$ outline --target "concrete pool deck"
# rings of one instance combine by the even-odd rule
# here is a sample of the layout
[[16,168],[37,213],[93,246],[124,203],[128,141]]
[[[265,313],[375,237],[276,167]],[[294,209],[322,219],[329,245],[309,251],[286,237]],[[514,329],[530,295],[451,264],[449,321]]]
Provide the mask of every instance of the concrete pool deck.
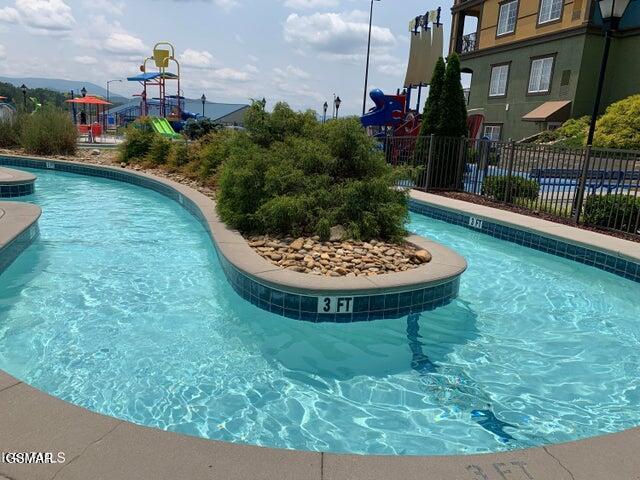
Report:
[[[65,463],[25,465],[0,461],[0,480],[70,479],[95,480],[141,479],[158,480],[192,479],[247,480],[313,479],[386,480],[396,479],[473,480],[640,480],[640,429],[636,428],[618,433],[565,444],[494,454],[463,456],[364,456],[280,450],[201,439],[145,427],[91,412],[41,392],[0,371],[0,452],[51,452],[55,458],[58,452],[65,452]],[[634,258],[640,258],[638,244],[617,239],[605,243],[609,237],[599,234],[580,236],[591,232],[561,226],[571,231],[553,231],[557,235],[576,235],[577,240]],[[505,212],[431,195],[422,199],[431,202],[446,201],[442,208],[463,208],[496,221],[506,218]],[[39,217],[39,208],[32,204],[0,203],[0,232],[7,232],[13,208],[31,208]],[[176,190],[197,203],[212,201],[194,190],[164,179],[145,175]],[[530,230],[538,219],[522,218],[508,220],[526,222]],[[210,209],[202,213],[212,220]],[[23,232],[31,227],[24,224]]]

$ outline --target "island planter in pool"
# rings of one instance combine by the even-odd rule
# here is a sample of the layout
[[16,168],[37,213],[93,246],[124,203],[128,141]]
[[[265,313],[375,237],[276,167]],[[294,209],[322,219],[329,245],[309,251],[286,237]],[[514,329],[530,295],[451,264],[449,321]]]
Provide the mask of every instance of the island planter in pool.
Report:
[[8,198],[32,195],[35,191],[35,185],[36,177],[30,173],[6,168],[0,168],[0,198]]
[[337,322],[342,323],[399,318],[415,313],[429,311],[448,304],[458,295],[461,276],[467,268],[466,260],[453,251],[435,242],[413,235],[407,238],[408,242],[431,253],[432,261],[408,271],[365,277],[326,277],[287,270],[266,260],[253,250],[239,232],[228,229],[215,212],[215,202],[199,192],[175,182],[139,172],[134,172],[120,168],[65,161],[0,155],[0,165],[53,170],[106,178],[129,183],[154,190],[178,202],[194,215],[207,229],[215,245],[227,279],[241,297],[262,309],[284,317],[313,322]]

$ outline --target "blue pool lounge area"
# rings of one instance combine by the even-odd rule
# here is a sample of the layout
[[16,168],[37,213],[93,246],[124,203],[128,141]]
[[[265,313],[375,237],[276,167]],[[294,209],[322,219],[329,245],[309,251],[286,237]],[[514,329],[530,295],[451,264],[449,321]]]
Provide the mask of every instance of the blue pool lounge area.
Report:
[[[415,312],[401,300],[403,291],[381,303],[395,314],[363,323],[355,316],[324,321],[288,318],[273,309],[274,291],[269,292],[270,313],[264,312],[265,293],[242,299],[243,280],[230,283],[228,268],[211,247],[210,228],[217,247],[239,248],[221,227],[210,199],[182,185],[147,175],[110,168],[30,159],[0,158],[0,166],[42,170],[34,199],[43,208],[39,237],[30,226],[23,230],[33,243],[2,274],[9,282],[0,313],[10,323],[0,346],[4,374],[0,374],[0,420],[24,448],[52,449],[46,434],[54,430],[74,461],[63,466],[33,466],[28,470],[1,465],[0,474],[13,478],[46,478],[59,469],[58,478],[106,477],[136,464],[136,471],[171,479],[191,469],[191,478],[209,478],[213,469],[225,478],[391,478],[398,472],[429,474],[437,478],[612,478],[611,471],[631,474],[639,467],[632,453],[640,442],[633,411],[633,361],[616,370],[610,351],[630,356],[634,349],[633,297],[637,299],[640,255],[639,244],[418,192],[413,194],[411,231],[466,257],[470,265],[451,265],[457,286],[437,286],[448,300]],[[62,223],[62,215],[79,217],[83,207],[93,212],[109,229],[120,228],[126,236],[113,237],[110,249],[119,254],[135,241],[142,252],[120,264],[113,258],[111,272],[101,272],[100,231],[86,237],[84,259],[73,258],[78,223]],[[49,317],[33,328],[19,323],[57,296],[52,280],[28,273],[38,265],[55,277],[73,273],[73,264],[64,272],[55,269],[63,256],[85,269],[66,304],[47,311]],[[143,271],[125,286],[143,310],[133,309],[120,288],[129,271],[126,264],[139,264],[150,252],[165,263],[149,266],[176,281],[170,286]],[[110,310],[74,319],[67,327],[81,338],[65,353],[61,347],[71,339],[56,321],[68,308],[103,309],[102,296],[111,294]],[[137,205],[152,218],[167,217],[160,236],[144,238],[153,227],[111,202],[118,198]],[[148,368],[161,358],[185,359],[168,376],[183,375],[173,396],[162,375]],[[235,365],[214,361],[210,372],[191,368],[203,362],[182,348],[188,338],[195,351],[212,359],[232,358]],[[203,322],[191,320],[187,312],[171,311],[189,291]],[[128,355],[125,335],[147,335],[135,358]],[[95,205],[70,201],[90,187],[100,199]],[[30,418],[50,409],[58,415],[46,428]],[[190,405],[176,417],[153,399],[157,394],[166,405]],[[172,201],[165,204],[152,192],[117,185],[113,180],[150,188]],[[588,413],[582,421],[570,407],[574,394],[585,400],[579,407]],[[208,278],[202,267],[218,263],[225,275]],[[494,378],[510,378],[517,370],[522,379],[498,385]],[[121,380],[125,396],[108,398]],[[175,293],[159,306],[152,295]],[[250,365],[255,369],[245,378],[235,369]],[[603,345],[587,352],[581,346],[597,340]],[[234,339],[227,348],[211,347],[222,339]],[[522,403],[519,398],[535,398],[537,392],[546,392],[538,400]],[[223,380],[217,388],[206,384],[211,377]],[[119,323],[105,325],[104,319],[116,315]],[[294,423],[305,426],[299,430],[280,429]],[[499,303],[500,295],[515,299],[507,305]],[[607,382],[608,396],[594,388]],[[165,343],[172,333],[178,335],[174,346]],[[180,255],[181,250],[204,252],[199,255]],[[184,206],[198,221],[180,213]],[[347,419],[363,417],[361,427]],[[204,397],[217,399],[215,405],[201,401]],[[83,358],[84,365],[73,365],[73,358]],[[244,357],[243,349],[261,357]],[[103,177],[100,184],[84,177]],[[112,371],[95,374],[109,364]],[[363,431],[373,435],[361,443]],[[510,320],[519,319],[517,333]],[[537,320],[547,314],[545,326]],[[140,399],[129,403],[128,394]]]

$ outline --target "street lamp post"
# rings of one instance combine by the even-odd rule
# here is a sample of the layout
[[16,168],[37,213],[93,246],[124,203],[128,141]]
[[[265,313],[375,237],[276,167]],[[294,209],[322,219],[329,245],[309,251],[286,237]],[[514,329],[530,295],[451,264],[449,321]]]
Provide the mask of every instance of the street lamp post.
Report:
[[202,117],[205,118],[205,107],[207,99],[206,94],[205,96],[204,92],[201,98],[202,106]]
[[86,97],[87,93],[87,91],[85,87],[83,87],[80,92],[83,98]]
[[[116,82],[122,83],[123,80],[121,79],[116,79],[112,80],[108,80],[106,83],[107,89],[106,87],[107,96],[107,100],[109,103],[110,99],[110,84]],[[85,89],[85,93],[86,95],[86,91]]]
[[335,104],[335,117],[337,120],[339,113],[339,109],[342,102],[339,96],[337,96],[334,102]]
[[591,146],[593,142],[597,118],[599,112],[603,87],[605,79],[608,59],[611,41],[612,31],[617,30],[620,18],[622,17],[630,1],[631,0],[599,0],[598,3],[604,24],[605,32],[605,37],[603,54],[597,88],[587,141],[587,145]]
[[27,107],[27,91],[28,89],[26,85],[24,84],[23,83],[21,87],[20,87],[23,94],[23,106],[26,113]]
[[[122,83],[123,79],[114,79],[112,80],[108,80],[106,83],[107,102],[110,102],[110,84],[116,82]],[[103,114],[103,127],[106,132],[107,126],[108,128],[108,123],[106,111],[104,111]]]
[[326,123],[327,112],[328,108],[328,103],[325,101],[323,105],[323,124]]
[[368,84],[369,69],[370,59],[371,41],[372,27],[373,7],[374,1],[381,1],[379,0],[371,0],[370,9],[369,27],[368,34],[367,54],[366,59],[366,66],[364,86],[363,105],[362,114],[365,115],[366,111],[367,94]]

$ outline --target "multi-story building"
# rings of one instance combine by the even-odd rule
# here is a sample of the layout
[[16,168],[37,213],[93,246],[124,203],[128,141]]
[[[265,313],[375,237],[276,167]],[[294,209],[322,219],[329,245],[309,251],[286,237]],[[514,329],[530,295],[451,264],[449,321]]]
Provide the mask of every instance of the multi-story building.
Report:
[[[456,0],[452,9],[453,17],[450,49],[460,54],[463,72],[471,74],[468,108],[471,113],[483,114],[485,120],[479,133],[492,139],[508,139],[519,140],[548,128],[554,128],[569,118],[592,114],[604,43],[601,13],[596,0]],[[630,1],[612,41],[601,106],[603,110],[611,103],[640,91],[640,1]],[[475,17],[477,24],[476,32],[465,35],[465,20],[469,21],[469,17]]]

